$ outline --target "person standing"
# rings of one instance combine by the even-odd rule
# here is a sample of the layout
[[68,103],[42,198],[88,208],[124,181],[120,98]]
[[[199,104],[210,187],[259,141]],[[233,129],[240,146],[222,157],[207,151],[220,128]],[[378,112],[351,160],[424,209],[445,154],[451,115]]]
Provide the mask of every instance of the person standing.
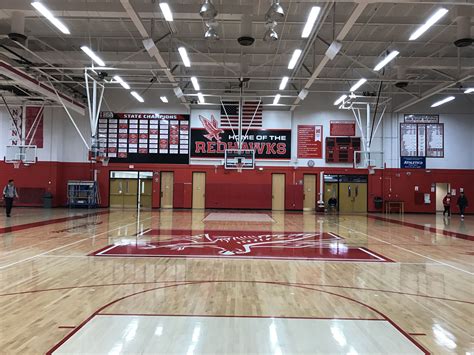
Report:
[[14,185],[14,181],[15,180],[11,179],[7,182],[9,183],[4,187],[3,191],[3,195],[5,202],[6,212],[6,216],[10,218],[12,208],[13,206],[13,202],[14,198],[18,198],[19,197],[15,186]]
[[464,192],[461,192],[459,198],[458,196],[457,204],[459,208],[461,216],[461,219],[464,219],[464,214],[465,210],[468,205],[468,201],[466,196],[465,196]]
[[446,196],[443,199],[443,203],[444,209],[443,216],[447,215],[445,214],[447,213],[449,218],[451,215],[451,202],[452,198],[450,193],[448,192]]

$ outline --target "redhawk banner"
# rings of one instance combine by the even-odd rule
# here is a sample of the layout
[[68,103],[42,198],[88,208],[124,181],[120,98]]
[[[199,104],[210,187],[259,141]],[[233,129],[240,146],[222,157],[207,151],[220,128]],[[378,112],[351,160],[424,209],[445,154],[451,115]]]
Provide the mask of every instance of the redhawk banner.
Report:
[[[217,121],[213,117],[207,118],[200,116],[200,119],[203,124],[204,128],[195,128],[191,129],[191,158],[213,158],[220,159],[224,158],[226,149],[238,149],[238,133],[236,129],[223,129],[219,127]],[[242,143],[242,149],[254,149],[256,159],[268,159],[289,160],[291,157],[291,130],[287,129],[249,129]],[[242,134],[246,134],[246,129],[244,129]]]

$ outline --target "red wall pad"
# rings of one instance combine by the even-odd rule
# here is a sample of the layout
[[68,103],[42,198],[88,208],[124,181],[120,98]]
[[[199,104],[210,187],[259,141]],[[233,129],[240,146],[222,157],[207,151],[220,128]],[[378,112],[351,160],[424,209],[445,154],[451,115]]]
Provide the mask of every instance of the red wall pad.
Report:
[[[149,171],[154,172],[153,187],[153,208],[159,208],[160,192],[159,171],[174,171],[174,208],[191,208],[192,196],[192,172],[206,172],[206,208],[253,209],[271,209],[271,189],[272,173],[285,173],[285,206],[287,210],[303,210],[303,174],[320,174],[322,170],[326,174],[367,174],[366,170],[347,168],[269,167],[265,167],[261,170],[244,170],[241,174],[233,170],[226,170],[222,167],[192,165],[134,164],[134,170]],[[474,170],[457,170],[443,169],[421,170],[397,169],[385,169],[368,176],[368,212],[376,212],[372,198],[381,195],[384,199],[401,200],[405,201],[405,212],[434,213],[436,208],[435,193],[430,191],[433,183],[449,183],[459,194],[459,188],[463,188],[468,198],[474,200]],[[65,206],[67,201],[66,189],[68,180],[92,180],[94,165],[90,163],[39,162],[28,167],[22,166],[18,169],[14,169],[12,164],[0,163],[0,183],[5,183],[11,178],[15,179],[18,188],[40,188],[52,193],[54,206]],[[129,164],[114,163],[106,167],[97,163],[99,187],[101,195],[102,207],[108,207],[109,170],[129,170]],[[416,193],[430,193],[431,204],[427,205],[417,203]],[[319,192],[319,177],[317,187]],[[473,207],[468,212],[474,211]],[[414,190],[418,185],[418,191]]]

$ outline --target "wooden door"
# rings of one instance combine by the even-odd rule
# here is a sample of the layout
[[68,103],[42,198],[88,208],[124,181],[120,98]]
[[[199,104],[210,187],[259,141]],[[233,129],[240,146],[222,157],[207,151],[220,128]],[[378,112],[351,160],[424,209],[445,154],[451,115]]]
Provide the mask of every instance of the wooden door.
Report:
[[285,211],[285,174],[272,174],[272,210],[279,211]]
[[160,204],[161,208],[173,208],[173,187],[174,179],[173,172],[161,172],[161,202]]
[[316,208],[316,175],[305,174],[304,177],[303,181],[304,187],[303,206],[303,210],[306,211],[314,211]]
[[109,206],[112,207],[123,207],[123,183],[122,179],[110,179],[109,201]]
[[367,212],[367,183],[349,183],[345,182],[339,184],[339,199],[340,203],[339,207],[339,211],[345,213],[362,213]]
[[152,206],[152,180],[150,179],[142,179],[139,181],[140,193],[140,207],[145,208],[151,208]]
[[130,208],[137,208],[138,202],[138,180],[136,179],[122,179],[123,187],[123,207]]
[[206,173],[200,172],[193,172],[193,179],[192,204],[192,208],[195,209],[204,209],[205,207],[205,189]]

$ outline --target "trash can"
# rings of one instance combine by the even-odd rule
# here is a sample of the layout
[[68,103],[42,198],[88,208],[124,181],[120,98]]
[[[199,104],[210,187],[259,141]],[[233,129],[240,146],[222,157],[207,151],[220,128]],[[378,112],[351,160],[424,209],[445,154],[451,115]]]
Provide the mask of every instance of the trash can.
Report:
[[383,201],[382,197],[380,197],[376,196],[378,197],[374,197],[374,204],[376,209],[382,209],[383,207]]
[[43,207],[46,208],[52,208],[53,195],[49,192],[46,192],[43,196]]

